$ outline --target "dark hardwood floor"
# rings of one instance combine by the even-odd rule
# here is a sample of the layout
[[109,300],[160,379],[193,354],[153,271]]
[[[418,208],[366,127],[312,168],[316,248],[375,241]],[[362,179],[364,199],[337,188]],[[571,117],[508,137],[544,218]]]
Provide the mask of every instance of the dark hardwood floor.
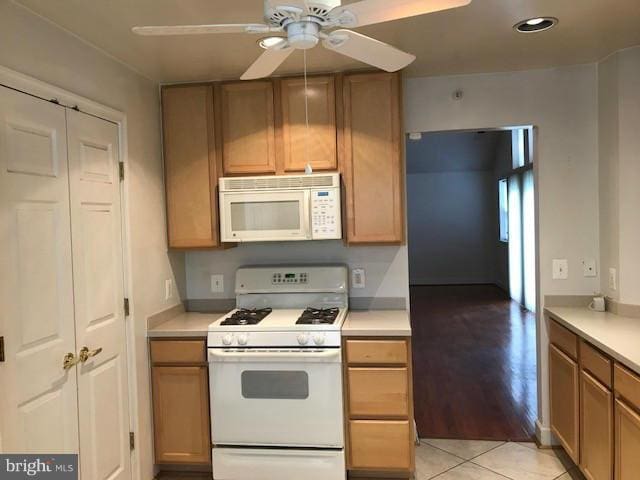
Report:
[[530,441],[535,432],[534,423],[537,417],[536,337],[535,315],[522,308],[496,286],[411,286],[411,310],[414,380],[415,414],[419,435],[424,438],[443,438]]

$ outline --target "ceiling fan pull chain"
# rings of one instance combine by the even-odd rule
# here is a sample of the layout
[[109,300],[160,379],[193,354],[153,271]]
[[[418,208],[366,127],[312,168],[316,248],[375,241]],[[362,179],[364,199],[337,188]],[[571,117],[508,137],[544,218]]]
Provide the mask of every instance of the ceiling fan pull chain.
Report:
[[305,122],[306,126],[305,139],[305,153],[306,169],[307,173],[312,172],[311,165],[309,159],[309,123],[308,100],[308,94],[307,71],[307,51],[303,49],[304,71],[304,85],[305,107]]

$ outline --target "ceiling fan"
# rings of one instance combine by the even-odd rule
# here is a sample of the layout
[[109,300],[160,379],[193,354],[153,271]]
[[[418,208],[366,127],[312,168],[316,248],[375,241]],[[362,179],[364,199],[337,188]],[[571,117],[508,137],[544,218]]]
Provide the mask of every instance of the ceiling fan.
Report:
[[268,77],[296,50],[305,50],[315,47],[322,39],[322,45],[327,49],[390,72],[398,71],[413,62],[416,57],[387,44],[348,29],[400,19],[468,5],[473,0],[361,0],[345,5],[339,0],[264,0],[264,14],[265,24],[226,24],[167,26],[149,26],[133,27],[133,32],[140,35],[181,35],[227,33],[238,33],[261,34],[283,33],[287,36],[274,36],[263,40],[260,45],[266,50],[240,78],[246,80]]

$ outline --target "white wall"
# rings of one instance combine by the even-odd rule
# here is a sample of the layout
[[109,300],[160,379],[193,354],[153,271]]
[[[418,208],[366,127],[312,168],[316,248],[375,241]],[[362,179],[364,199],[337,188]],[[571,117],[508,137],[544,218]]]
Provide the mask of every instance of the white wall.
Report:
[[[624,304],[640,305],[640,216],[637,209],[640,204],[640,138],[638,134],[640,122],[640,46],[619,52],[611,56],[599,65],[599,124],[600,146],[600,214],[601,222],[600,239],[602,247],[601,258],[603,273],[601,280],[602,292]],[[610,267],[618,270],[618,287],[615,291],[609,287],[608,271]]]
[[[582,277],[581,260],[599,258],[598,211],[598,169],[597,70],[595,65],[580,66],[523,72],[407,79],[405,83],[405,127],[407,131],[436,131],[526,125],[537,126],[537,159],[535,168],[538,188],[540,296],[552,294],[591,294],[599,289],[599,279]],[[548,401],[547,333],[545,322],[538,317],[538,351],[540,426],[544,438],[548,437],[549,414]],[[553,258],[566,258],[569,262],[569,280],[551,280],[551,264]],[[464,90],[463,100],[455,101],[451,95],[457,89]]]
[[147,480],[153,478],[152,437],[150,410],[150,390],[146,345],[146,317],[179,302],[177,294],[166,302],[164,298],[164,279],[174,279],[184,283],[184,261],[182,253],[169,258],[165,238],[164,199],[160,142],[158,89],[156,85],[52,24],[7,1],[1,1],[0,7],[0,65],[31,76],[126,113],[128,122],[128,177],[126,182],[130,239],[130,271],[134,341],[132,354],[137,362],[133,382],[138,401],[131,407],[137,414],[137,447],[135,453],[139,458],[141,467],[140,478]]
[[493,171],[460,171],[456,172],[435,172],[407,175],[408,254],[409,258],[409,280],[412,285],[482,284],[496,283],[497,231],[497,207]]
[[[400,297],[408,299],[408,279],[406,255],[406,247],[345,247],[342,241],[318,241],[316,242],[305,242],[242,244],[236,248],[224,251],[198,252],[190,252],[186,254],[187,290],[187,299],[223,299],[234,298],[235,271],[239,266],[256,264],[303,263],[346,263],[352,268],[364,268],[366,272],[366,289],[352,289],[350,293],[351,297]],[[210,274],[224,274],[224,294],[213,294],[210,290]]]

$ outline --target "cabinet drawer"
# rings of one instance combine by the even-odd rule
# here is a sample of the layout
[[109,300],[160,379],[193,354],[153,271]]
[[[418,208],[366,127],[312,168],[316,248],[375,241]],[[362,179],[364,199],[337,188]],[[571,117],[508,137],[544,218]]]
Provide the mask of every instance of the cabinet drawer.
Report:
[[206,344],[205,340],[152,340],[150,343],[151,359],[152,363],[166,363],[179,364],[206,363]]
[[612,361],[602,353],[583,340],[580,341],[580,361],[582,369],[588,372],[603,384],[610,389],[612,388]]
[[349,405],[349,415],[364,417],[402,417],[407,418],[409,414],[408,368],[348,368]]
[[347,362],[350,364],[370,364],[393,365],[406,365],[408,358],[408,351],[406,342],[403,340],[348,340],[346,345],[347,355]]
[[350,435],[349,456],[349,467],[354,469],[369,470],[412,470],[413,466],[411,429],[409,421],[363,421],[355,420],[349,422]]
[[570,357],[575,360],[578,358],[578,337],[573,333],[553,320],[550,320],[550,329],[549,334],[550,342],[553,344]]
[[640,410],[640,376],[636,375],[620,365],[616,364],[614,368],[614,385],[616,393],[623,397],[631,406],[639,410]]

